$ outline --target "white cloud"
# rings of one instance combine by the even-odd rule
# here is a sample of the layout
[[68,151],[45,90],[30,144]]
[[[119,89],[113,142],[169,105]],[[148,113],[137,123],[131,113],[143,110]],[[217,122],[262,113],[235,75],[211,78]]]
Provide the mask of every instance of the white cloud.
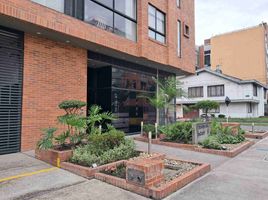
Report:
[[195,17],[196,21],[196,44],[203,44],[204,39],[210,38],[211,36],[239,29],[257,25],[263,22],[268,22],[268,0],[195,0],[195,5],[196,13]]

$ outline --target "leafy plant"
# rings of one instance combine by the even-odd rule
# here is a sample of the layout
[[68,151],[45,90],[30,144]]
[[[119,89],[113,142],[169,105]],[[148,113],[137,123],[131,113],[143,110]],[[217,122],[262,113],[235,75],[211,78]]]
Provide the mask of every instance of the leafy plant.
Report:
[[89,115],[87,119],[87,123],[89,130],[90,133],[95,132],[96,134],[96,128],[98,128],[97,125],[101,124],[106,121],[111,121],[115,120],[115,118],[112,113],[108,112],[102,112],[101,113],[102,109],[101,107],[96,105],[92,105],[89,110]]
[[148,134],[150,131],[152,134],[153,139],[156,135],[155,132],[155,125],[151,124],[145,124],[143,128],[143,131]]
[[213,135],[212,135],[208,137],[200,144],[205,148],[212,149],[221,150],[222,148],[221,144],[218,142],[218,140],[217,136]]
[[124,132],[116,130],[111,130],[111,131],[101,134],[93,134],[89,135],[88,142],[89,140],[89,144],[91,147],[91,152],[97,155],[101,154],[101,153],[110,149],[112,149],[118,146],[125,141],[125,136]]
[[208,116],[208,112],[211,110],[220,108],[219,107],[219,103],[215,101],[208,100],[204,100],[202,101],[198,101],[200,102],[196,103],[195,107],[199,109],[202,109],[204,112],[207,120]]
[[56,143],[61,147],[63,148],[66,147],[66,142],[69,137],[70,137],[70,133],[68,130],[64,132],[56,137],[55,138]]
[[66,100],[62,102],[57,106],[61,109],[65,110],[67,114],[78,114],[77,112],[81,110],[81,109],[87,105],[86,103],[78,100]]
[[166,140],[181,143],[190,143],[192,140],[192,123],[190,122],[178,122],[176,123],[160,127],[160,131],[165,134],[166,137],[165,138]]
[[126,139],[125,141],[118,146],[115,147],[102,152],[102,153],[98,155],[93,153],[91,144],[79,147],[78,148],[74,150],[73,155],[71,159],[71,162],[86,166],[91,166],[94,164],[101,165],[120,160],[128,159],[132,157],[136,156],[135,145],[136,144],[132,141],[134,140]]
[[43,134],[42,138],[38,141],[37,145],[38,149],[44,150],[51,149],[53,146],[54,133],[57,131],[57,128],[46,128],[48,129],[43,129]]

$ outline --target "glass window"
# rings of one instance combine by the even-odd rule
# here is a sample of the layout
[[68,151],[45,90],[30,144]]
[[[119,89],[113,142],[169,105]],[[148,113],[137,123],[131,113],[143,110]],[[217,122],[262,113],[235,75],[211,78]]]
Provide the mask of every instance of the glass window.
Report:
[[252,107],[252,103],[248,103],[248,113],[252,113],[253,109]]
[[208,92],[208,97],[219,97],[224,96],[225,92],[224,91],[224,85],[217,85],[213,86],[208,86],[207,90]]
[[102,4],[111,8],[113,8],[113,0],[95,0]]
[[255,85],[253,85],[253,94],[254,96],[258,96],[258,87]]
[[136,0],[115,0],[115,9],[120,12],[132,18],[132,19],[136,19]]
[[150,5],[149,4],[148,11],[148,22],[149,30],[148,34],[150,38],[154,39],[162,43],[165,43],[166,36],[165,35],[165,14],[159,10],[154,7]]
[[262,89],[264,90],[264,99],[268,98],[267,97],[267,90],[266,89]]
[[93,25],[108,31],[113,32],[113,12],[95,3],[90,0],[86,0],[85,3],[85,8],[84,21],[85,21]]
[[32,0],[32,1],[40,4],[50,8],[56,10],[60,12],[64,12],[64,0]]
[[181,5],[181,0],[176,0],[177,7],[180,7]]
[[87,22],[93,25],[108,31],[124,37],[133,41],[137,41],[137,32],[136,11],[136,0],[124,0],[126,1],[118,0],[102,1],[98,0],[100,4],[95,2],[91,0],[85,0],[84,19]]
[[119,15],[115,14],[115,25],[114,32],[119,35],[131,40],[136,41],[136,31],[137,33],[136,27],[136,23],[133,22]]
[[178,28],[177,32],[178,36],[177,34],[177,43],[178,47],[177,52],[178,52],[178,56],[181,57],[181,23],[179,20],[177,23],[177,30]]
[[191,98],[203,97],[203,87],[192,87],[188,88],[188,97]]

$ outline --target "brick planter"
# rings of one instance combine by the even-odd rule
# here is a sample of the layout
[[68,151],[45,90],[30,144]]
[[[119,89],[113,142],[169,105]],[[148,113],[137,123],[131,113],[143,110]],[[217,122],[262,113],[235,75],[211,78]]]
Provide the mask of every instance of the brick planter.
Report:
[[[95,173],[111,168],[119,166],[123,164],[126,164],[127,161],[125,160],[121,160],[116,162],[115,162],[104,165],[99,166],[95,168],[82,166],[80,165],[68,162],[65,162],[61,163],[61,168],[66,170],[83,177],[91,179],[92,178],[94,178]],[[153,160],[163,159],[165,158],[165,154],[161,154],[155,153],[149,158]]]
[[[157,200],[162,199],[166,197],[172,193],[178,190],[193,181],[202,176],[206,173],[210,171],[210,169],[211,169],[209,164],[196,163],[194,163],[199,165],[192,170],[179,177],[178,177],[167,183],[162,185],[163,186],[157,187],[148,185],[144,186],[140,186],[136,184],[129,183],[127,180],[113,176],[101,173],[97,173],[95,174],[95,178],[102,181],[113,185],[121,188],[141,195],[147,197],[152,198]],[[184,160],[176,160],[178,161],[182,161]],[[185,162],[189,162],[190,161],[183,161]]]
[[224,127],[230,127],[232,129],[232,133],[233,135],[237,135],[239,131],[240,125],[240,123],[226,123],[224,122],[220,124]]
[[68,160],[72,157],[73,153],[73,150],[69,150],[61,151],[51,149],[47,150],[42,150],[36,149],[35,152],[35,157],[38,159],[48,163],[52,165],[57,166],[57,160],[59,157],[60,161],[60,162],[64,162]]
[[[230,150],[219,150],[209,149],[203,148],[199,146],[190,144],[183,144],[172,142],[164,142],[158,139],[153,139],[152,142],[152,144],[154,144],[166,146],[170,147],[179,148],[192,151],[203,153],[213,154],[228,157],[234,157],[247,149],[255,143],[252,141],[247,141],[243,143],[238,147],[234,149]],[[134,137],[134,139],[140,141],[144,142],[148,142],[148,139],[140,136],[136,136],[138,137]]]
[[245,135],[246,138],[259,139],[263,139],[267,137],[268,135],[268,131],[266,132],[256,132],[254,133],[250,132],[246,132]]

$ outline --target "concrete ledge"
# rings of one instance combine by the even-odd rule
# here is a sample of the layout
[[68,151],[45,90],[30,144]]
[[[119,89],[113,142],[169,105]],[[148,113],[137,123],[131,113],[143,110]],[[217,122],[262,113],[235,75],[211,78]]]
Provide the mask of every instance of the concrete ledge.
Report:
[[[196,152],[212,154],[228,157],[234,157],[242,152],[247,149],[255,143],[252,141],[247,141],[243,143],[238,147],[232,150],[219,150],[202,148],[196,145],[188,144],[183,144],[172,142],[165,142],[161,141],[158,139],[153,139],[152,142],[152,144],[154,144],[166,146],[170,147],[179,148],[186,150],[194,151]],[[144,142],[148,142],[148,139],[144,137],[140,136],[136,136],[138,137],[134,137],[135,140]]]
[[266,132],[256,132],[254,133],[250,132],[246,132],[245,135],[246,138],[259,139],[263,139],[267,137],[268,135],[268,131]]
[[[166,197],[172,193],[180,189],[191,182],[202,176],[211,170],[211,168],[209,164],[205,164],[193,162],[192,163],[198,164],[200,165],[183,175],[174,179],[166,184],[159,187],[152,187],[148,188],[135,185],[129,183],[124,179],[109,175],[101,173],[97,173],[95,174],[95,178],[102,181],[121,188],[141,195],[147,197],[152,198],[158,200],[162,199]],[[171,159],[184,162],[188,162],[190,161],[179,160],[177,159],[169,158],[167,159]]]

